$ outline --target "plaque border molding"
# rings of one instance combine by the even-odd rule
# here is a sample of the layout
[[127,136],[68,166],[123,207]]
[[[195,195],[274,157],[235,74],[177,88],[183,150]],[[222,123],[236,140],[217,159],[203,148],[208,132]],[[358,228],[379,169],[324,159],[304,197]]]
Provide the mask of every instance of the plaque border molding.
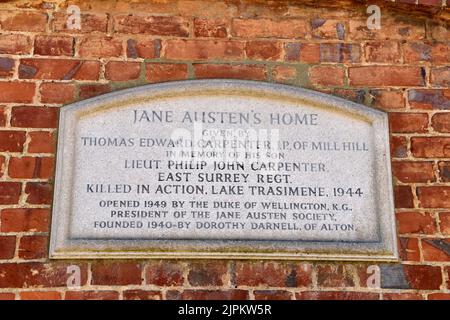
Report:
[[[161,259],[256,259],[289,260],[388,261],[398,261],[397,240],[390,158],[388,117],[386,112],[322,93],[292,86],[247,80],[210,79],[206,80],[188,80],[146,85],[118,91],[81,101],[60,108],[54,191],[52,209],[51,233],[49,255],[50,259],[144,259],[148,258]],[[321,241],[301,241],[301,247],[274,240],[272,248],[254,249],[258,244],[258,240],[243,241],[221,240],[213,242],[206,240],[189,240],[190,244],[183,243],[183,240],[94,240],[70,238],[68,222],[71,210],[71,185],[74,161],[74,136],[76,121],[81,117],[119,107],[159,99],[169,99],[204,95],[225,95],[257,97],[267,99],[282,100],[327,109],[331,108],[366,121],[372,125],[374,131],[375,163],[376,170],[375,179],[380,240],[371,242],[335,242],[324,245]]]

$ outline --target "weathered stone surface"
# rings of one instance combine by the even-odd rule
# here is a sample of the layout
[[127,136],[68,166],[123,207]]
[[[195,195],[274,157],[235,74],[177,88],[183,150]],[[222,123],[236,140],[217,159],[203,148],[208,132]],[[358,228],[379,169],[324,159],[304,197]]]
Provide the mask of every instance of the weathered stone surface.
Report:
[[[396,258],[395,222],[390,171],[387,115],[383,112],[326,95],[292,87],[237,80],[204,80],[153,85],[117,92],[61,108],[51,246],[51,256],[55,258],[124,257],[178,257],[309,258],[359,260],[388,260]],[[31,187],[30,182],[27,186],[31,203],[47,203],[47,189]],[[188,274],[188,282],[203,283],[203,270]],[[219,269],[215,282],[220,283],[223,270]]]

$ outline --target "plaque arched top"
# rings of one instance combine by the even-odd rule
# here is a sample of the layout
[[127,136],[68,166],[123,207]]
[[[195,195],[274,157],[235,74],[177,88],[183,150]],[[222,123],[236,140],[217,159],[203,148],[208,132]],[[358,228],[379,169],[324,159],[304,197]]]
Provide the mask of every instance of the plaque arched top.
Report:
[[76,112],[82,115],[107,110],[111,108],[117,108],[156,100],[179,99],[184,99],[195,96],[230,96],[283,101],[292,104],[306,104],[314,107],[327,109],[331,111],[345,113],[366,121],[381,120],[387,121],[387,113],[381,110],[375,109],[347,100],[320,92],[287,85],[247,80],[219,79],[212,79],[208,80],[193,80],[177,81],[146,85],[120,90],[84,100],[61,107],[62,113]]

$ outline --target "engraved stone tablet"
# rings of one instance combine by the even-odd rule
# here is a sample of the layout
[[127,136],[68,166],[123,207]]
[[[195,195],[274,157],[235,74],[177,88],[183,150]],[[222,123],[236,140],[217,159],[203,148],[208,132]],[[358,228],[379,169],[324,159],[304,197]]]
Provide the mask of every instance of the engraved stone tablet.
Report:
[[63,107],[60,115],[50,255],[54,258],[108,258],[145,257],[313,259],[360,260],[393,260],[397,257],[389,149],[387,115],[383,112],[323,94],[293,87],[247,81],[209,80],[176,82],[145,86],[113,93]]

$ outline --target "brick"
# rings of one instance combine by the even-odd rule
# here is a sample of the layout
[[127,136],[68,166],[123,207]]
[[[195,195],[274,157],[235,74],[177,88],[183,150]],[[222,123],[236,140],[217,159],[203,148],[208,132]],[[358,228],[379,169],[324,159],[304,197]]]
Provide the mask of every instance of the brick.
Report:
[[419,200],[420,202],[420,206],[424,208],[450,208],[450,186],[430,186],[428,187],[418,187],[417,191]]
[[346,287],[353,286],[354,282],[350,267],[345,265],[320,264],[316,266],[317,278],[317,284],[322,287]]
[[450,67],[439,67],[437,68],[433,68],[431,69],[431,73],[430,82],[431,82],[433,86],[438,86],[449,87],[450,85]]
[[411,289],[422,290],[439,290],[442,283],[442,276],[440,267],[421,265],[403,265],[405,276]]
[[435,131],[446,133],[450,133],[450,113],[438,113],[434,114],[431,120],[432,126]]
[[255,300],[292,300],[293,295],[292,293],[288,291],[278,290],[255,290],[254,293]]
[[123,299],[126,300],[162,300],[162,294],[160,291],[148,290],[127,290],[123,292]]
[[247,58],[255,60],[274,61],[281,59],[282,49],[282,45],[280,42],[266,41],[248,41],[245,46],[245,51]]
[[[380,272],[381,270],[380,277],[381,282],[380,285],[380,289],[410,289],[410,286],[406,278],[404,270],[403,265],[399,264],[382,264],[378,265]],[[368,287],[368,278],[369,274],[367,269],[367,265],[358,268],[358,271],[360,279],[360,285],[365,284],[366,287]]]
[[448,293],[432,293],[427,296],[428,300],[450,300],[450,294]]
[[290,272],[286,279],[285,284],[286,287],[310,287],[312,284],[312,277],[313,267],[311,264],[307,263],[299,263],[295,265],[295,267]]
[[411,150],[414,157],[424,158],[441,157],[450,157],[450,138],[444,137],[412,137],[411,140]]
[[25,11],[18,10],[16,11],[4,11],[0,12],[0,24],[3,30],[19,31],[34,32],[44,32],[46,28],[47,20],[47,14],[39,12]]
[[423,300],[423,296],[421,294],[415,293],[383,293],[382,300]]
[[434,219],[430,213],[416,212],[397,212],[396,216],[397,218],[398,232],[401,234],[432,234],[436,232],[436,224]]
[[194,33],[196,37],[206,37],[225,38],[229,35],[227,30],[228,24],[225,19],[215,19],[199,18],[195,18],[193,27],[194,29]]
[[179,297],[183,300],[248,300],[249,296],[248,291],[244,290],[238,290],[232,289],[234,290],[187,290],[183,291]]
[[26,202],[29,204],[51,204],[52,200],[52,184],[44,182],[26,182],[25,192],[27,195]]
[[366,94],[365,90],[346,89],[342,88],[335,88],[330,91],[329,92],[326,88],[319,90],[325,93],[331,92],[331,94],[351,101],[362,104],[364,103]]
[[23,157],[19,158],[15,157],[12,157],[9,162],[9,166],[8,173],[11,178],[26,178],[24,179],[38,178],[42,176],[41,169],[41,158],[29,157]]
[[235,273],[236,271],[235,281],[237,286],[256,286],[279,287],[307,287],[311,285],[312,277],[311,279],[312,267],[308,264],[301,264],[297,265],[274,262],[236,262]]
[[280,65],[282,66],[277,66],[273,67],[272,72],[273,78],[275,81],[282,82],[294,81],[297,75],[297,69],[294,67],[290,66],[286,66]]
[[66,104],[75,101],[75,85],[70,83],[42,83],[40,86],[40,93],[41,99],[40,97],[41,102],[45,103]]
[[101,263],[99,262],[92,265],[92,284],[97,285],[122,285],[141,284],[142,280],[141,275],[141,267],[139,263],[131,262],[127,262]]
[[184,274],[183,267],[181,263],[165,261],[161,261],[159,262],[151,262],[147,265],[145,270],[146,278],[146,284],[161,286],[182,286],[184,282]]
[[20,240],[19,248],[18,253],[19,258],[24,259],[39,259],[47,257],[48,245],[48,236],[23,236]]
[[404,59],[406,63],[410,63],[421,62],[429,61],[435,63],[445,63],[449,60],[450,52],[450,48],[444,43],[435,43],[413,42],[406,42],[403,46]]
[[405,100],[403,96],[403,92],[394,90],[371,90],[369,93],[373,99],[372,104],[373,106],[384,110],[399,109],[405,109]]
[[214,17],[219,16],[221,17],[229,15],[229,11],[235,12],[236,8],[234,3],[230,3],[202,0],[185,0],[178,4],[175,10],[179,14],[186,16],[209,16]]
[[312,37],[318,39],[336,39],[343,40],[345,37],[345,23],[339,20],[316,18],[311,19],[311,29]]
[[160,57],[161,45],[161,40],[141,39],[127,39],[127,58],[138,58],[151,59]]
[[438,163],[438,167],[439,171],[440,181],[445,182],[450,182],[450,161],[443,161]]
[[430,239],[422,239],[422,247],[423,257],[425,261],[437,261],[446,262],[450,261],[450,239]]
[[450,235],[450,212],[443,212],[439,214],[439,224],[441,233],[446,235]]
[[179,80],[183,80],[188,78],[188,69],[186,64],[181,64],[159,63],[146,63],[146,80],[152,83],[159,82],[172,81]]
[[0,156],[0,178],[3,177],[3,176],[6,171],[6,158],[4,156]]
[[189,35],[189,22],[185,19],[181,17],[159,16],[147,16],[133,15],[119,15],[114,17],[114,30],[120,33],[143,34],[186,37]]
[[398,242],[399,254],[401,260],[404,261],[416,261],[416,262],[420,261],[420,255],[419,242],[417,238],[407,238],[401,237]]
[[391,136],[390,139],[390,146],[391,156],[395,158],[406,158],[408,149],[407,142],[406,138],[401,136]]
[[[284,48],[285,54],[284,59],[287,61],[299,61],[300,57],[300,49],[302,44],[295,42],[284,43]],[[317,58],[319,54],[319,51],[317,51]]]
[[0,77],[5,78],[9,78],[13,76],[15,63],[13,59],[4,57],[0,57]]
[[[28,262],[24,263],[6,263],[0,264],[0,273],[3,277],[0,277],[0,288],[25,288],[48,287],[66,287],[68,278],[67,269],[70,265],[74,265],[74,263],[49,263]],[[85,285],[87,278],[87,264],[79,264],[81,275],[81,285]]]
[[14,236],[0,236],[0,260],[3,259],[11,259],[13,258],[15,254],[16,242],[16,237]]
[[70,37],[60,36],[38,36],[35,38],[34,51],[34,55],[55,56],[73,56],[74,44],[74,38]]
[[19,182],[10,182],[0,181],[0,205],[15,204],[19,202],[21,191],[22,184]]
[[436,180],[434,174],[433,162],[419,162],[404,161],[400,162],[392,162],[392,168],[394,176],[401,182],[409,183],[420,182],[432,182]]
[[0,82],[0,102],[7,103],[31,103],[35,94],[35,89],[36,87],[34,83],[20,82]]
[[61,59],[21,59],[19,67],[19,78],[24,79],[37,79],[60,80],[97,80],[99,77],[100,65],[98,61],[67,60]]
[[446,286],[448,290],[450,287],[450,267],[444,267],[444,272],[446,275],[447,280],[446,282]]
[[22,152],[24,143],[25,143],[26,135],[24,131],[16,131],[4,130],[0,130],[0,151],[3,152]]
[[36,178],[47,179],[52,176],[54,161],[54,157],[11,157],[9,162],[9,166],[8,173],[11,178],[23,178],[27,179]]
[[167,40],[163,42],[165,49],[164,57],[168,59],[185,60],[202,60],[211,59],[234,60],[244,58],[244,42],[230,41],[204,40]]
[[289,43],[285,45],[286,60],[291,61],[296,61],[308,63],[316,63],[320,62],[321,56],[321,48],[320,44],[308,43],[304,43],[300,44],[296,43]]
[[254,38],[266,38],[270,37],[283,38],[304,38],[307,33],[308,28],[308,24],[306,20],[298,19],[284,19],[276,21],[268,19],[233,19],[232,24],[232,34],[237,37]]
[[61,300],[61,293],[56,291],[34,291],[30,292],[20,292],[20,300]]
[[189,264],[189,272],[187,278],[190,285],[195,286],[223,286],[226,282],[228,271],[227,262],[196,262]]
[[20,107],[13,107],[11,111],[11,126],[15,127],[30,128],[56,128],[58,120],[59,109],[52,107],[34,107],[22,106]]
[[185,19],[181,17],[155,16],[141,16],[128,14],[130,15],[119,15],[114,18],[114,28],[117,32],[124,33],[131,33],[136,34],[138,33],[154,35],[172,36],[187,37],[189,34],[189,22]]
[[365,54],[365,58],[367,62],[393,63],[399,63],[401,60],[401,54],[400,45],[396,42],[370,42],[365,44],[364,48]]
[[425,25],[423,21],[418,19],[416,20],[393,17],[382,17],[382,31],[375,29],[372,30],[367,28],[367,20],[349,19],[348,23],[349,29],[349,38],[353,40],[419,40],[425,38]]
[[343,69],[339,67],[329,66],[315,66],[310,69],[310,73],[309,77],[312,84],[324,86],[340,86],[344,84],[344,73]]
[[0,54],[30,54],[32,47],[32,41],[28,36],[19,34],[2,34],[0,37]]
[[166,300],[180,300],[182,299],[180,291],[172,290],[170,290],[166,292]]
[[119,293],[115,291],[67,291],[65,295],[65,300],[118,300],[119,298]]
[[379,294],[377,293],[362,292],[346,291],[306,291],[304,292],[300,292],[295,294],[297,300],[379,300]]
[[378,86],[382,87],[391,86],[424,86],[424,71],[421,67],[397,66],[361,66],[359,67],[349,67],[349,83],[353,86]]
[[53,14],[52,29],[56,32],[84,33],[102,32],[103,33],[107,32],[108,20],[107,14],[85,13],[82,10],[80,18],[80,29],[67,29],[67,22],[70,16],[65,12],[56,12]]
[[194,70],[196,78],[200,79],[205,78],[222,78],[256,80],[265,80],[266,78],[267,71],[265,66],[255,65],[244,65],[242,64],[238,65],[216,64],[194,64]]
[[389,113],[389,124],[391,132],[396,133],[423,133],[428,131],[428,114],[424,113]]
[[11,178],[36,178],[47,179],[51,177],[53,172],[54,158],[50,157],[42,157],[44,158],[36,157],[11,157],[9,162],[9,166],[8,173]]
[[85,99],[107,93],[111,91],[111,88],[109,84],[87,84],[85,85],[81,85],[79,88],[79,99]]
[[1,294],[0,292],[0,301],[5,300],[15,300],[15,294],[13,293],[6,293],[2,292]]
[[431,6],[435,6],[439,7],[444,5],[443,4],[442,0],[418,0],[418,4],[422,5]]
[[6,126],[7,118],[7,111],[5,107],[0,107],[0,127],[2,127]]
[[[332,43],[332,44],[323,43],[319,45],[320,51],[320,62],[328,62],[345,63],[343,62],[351,63],[355,63],[360,61],[360,49],[359,45],[355,44],[342,44],[340,43],[336,44]],[[301,60],[302,59],[303,53],[301,49]],[[302,49],[307,45],[302,45]]]
[[56,136],[54,132],[42,131],[34,131],[29,133],[30,140],[28,144],[28,153],[55,153],[56,141]]
[[285,57],[284,57],[286,61],[297,61],[309,63],[316,63],[320,62],[321,52],[320,48],[320,44],[310,43],[285,43],[284,48],[285,53]]
[[290,12],[291,7],[289,3],[284,1],[274,1],[266,2],[262,5],[256,1],[245,1],[240,3],[239,4],[239,12],[240,16],[247,17],[281,17],[291,15]]
[[48,209],[33,209],[19,208],[17,209],[4,209],[0,212],[1,216],[1,232],[49,232],[50,213]]
[[109,37],[94,36],[90,37],[87,37],[81,40],[79,51],[79,55],[82,57],[92,57],[96,58],[111,57],[118,57],[122,55],[122,42],[121,40]]
[[438,41],[447,41],[450,37],[450,32],[448,28],[448,26],[445,22],[441,21],[429,20],[431,21],[427,21],[427,25],[431,38]]
[[118,81],[125,81],[138,79],[140,75],[141,67],[141,63],[136,62],[111,61],[107,63],[105,70],[105,78],[109,80]]
[[413,196],[412,192],[411,187],[407,186],[395,186],[394,189],[394,197],[395,207],[398,208],[412,208],[414,207]]
[[436,90],[414,89],[408,91],[408,98],[410,106],[414,109],[441,110],[450,110],[450,90]]

